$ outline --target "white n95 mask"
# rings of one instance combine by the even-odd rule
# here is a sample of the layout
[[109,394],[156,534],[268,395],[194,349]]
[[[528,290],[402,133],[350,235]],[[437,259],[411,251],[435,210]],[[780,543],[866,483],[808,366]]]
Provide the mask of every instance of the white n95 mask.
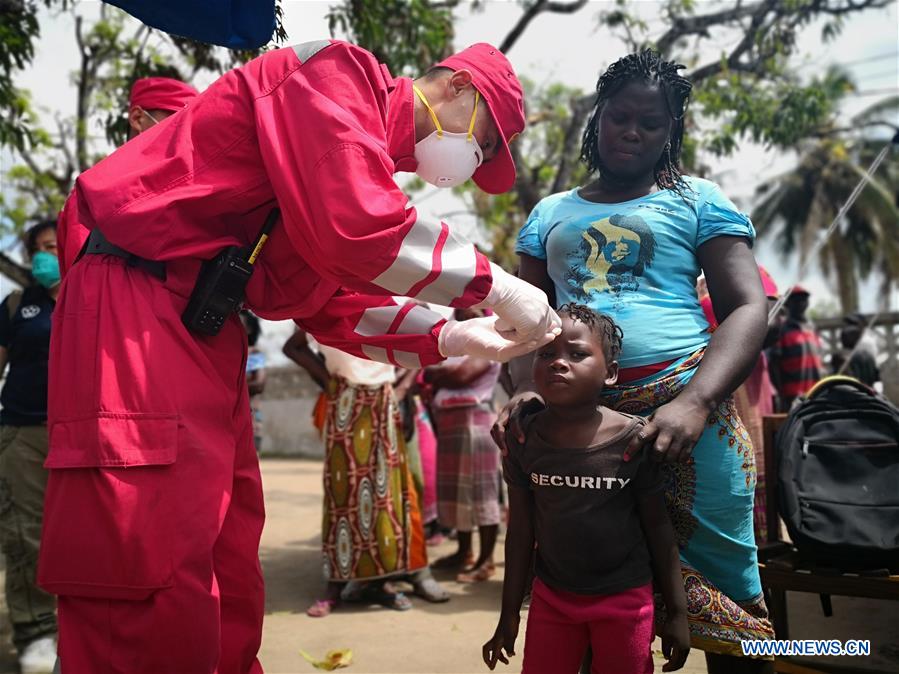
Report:
[[475,104],[467,133],[450,132],[443,130],[434,111],[419,88],[413,84],[413,89],[427,109],[437,129],[415,145],[415,157],[418,163],[416,173],[425,181],[439,188],[448,188],[462,184],[470,178],[483,161],[483,153],[474,137],[473,133],[480,96],[476,89]]

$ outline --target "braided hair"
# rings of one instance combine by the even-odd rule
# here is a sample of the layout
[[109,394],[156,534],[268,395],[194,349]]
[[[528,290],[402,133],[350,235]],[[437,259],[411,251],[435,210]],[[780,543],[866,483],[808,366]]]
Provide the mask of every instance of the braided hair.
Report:
[[629,54],[615,62],[599,77],[596,88],[597,96],[595,106],[583,135],[581,157],[591,173],[603,170],[598,148],[598,120],[607,101],[630,82],[644,82],[658,85],[666,103],[668,113],[673,123],[669,142],[654,169],[655,184],[661,189],[670,189],[682,196],[689,189],[679,169],[685,117],[692,85],[689,80],[677,73],[686,66],[662,59],[659,53],[647,48],[643,52]]
[[608,364],[617,360],[621,352],[623,336],[623,331],[610,316],[595,311],[586,305],[574,303],[569,303],[561,306],[556,312],[560,315],[566,315],[572,319],[580,322],[587,326],[595,335],[599,336],[602,344],[604,356]]

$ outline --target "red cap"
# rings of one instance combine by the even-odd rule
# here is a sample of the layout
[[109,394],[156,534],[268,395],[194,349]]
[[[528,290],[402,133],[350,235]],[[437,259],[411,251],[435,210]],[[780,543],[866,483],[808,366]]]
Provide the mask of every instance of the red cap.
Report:
[[444,67],[455,71],[465,69],[472,73],[472,82],[484,100],[499,131],[502,143],[495,157],[478,168],[473,175],[474,182],[484,191],[493,194],[501,194],[511,189],[515,183],[516,170],[508,144],[525,128],[525,119],[522,87],[508,59],[495,47],[486,43],[477,43],[437,64],[436,67]]
[[804,295],[809,296],[810,292],[804,287],[798,284],[793,286],[790,295]]
[[199,94],[195,88],[188,84],[176,79],[161,77],[149,77],[135,81],[131,90],[129,108],[141,107],[145,110],[155,110],[178,111]]
[[776,299],[779,295],[776,283],[768,271],[762,265],[758,265],[759,270],[762,283],[765,293],[768,298]]

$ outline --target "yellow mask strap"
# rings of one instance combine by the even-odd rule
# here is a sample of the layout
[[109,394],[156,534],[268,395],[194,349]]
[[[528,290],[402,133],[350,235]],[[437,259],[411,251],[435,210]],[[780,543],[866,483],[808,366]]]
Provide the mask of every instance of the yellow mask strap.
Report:
[[[413,84],[413,90],[425,106],[434,123],[437,130],[438,137],[442,137],[443,130],[435,113],[429,104],[424,94],[417,86]],[[473,138],[473,132],[476,121],[477,110],[480,98],[479,90],[475,89],[476,96],[473,110],[467,134],[467,140],[471,141]]]
[[417,86],[413,84],[413,90],[425,106],[433,121],[437,130],[438,137],[443,136],[443,130],[435,113],[429,104],[424,94]]
[[474,107],[468,130],[467,136],[467,140],[470,141],[473,139],[473,130],[475,125],[478,106],[480,98],[479,91],[475,89],[476,94],[475,99]]

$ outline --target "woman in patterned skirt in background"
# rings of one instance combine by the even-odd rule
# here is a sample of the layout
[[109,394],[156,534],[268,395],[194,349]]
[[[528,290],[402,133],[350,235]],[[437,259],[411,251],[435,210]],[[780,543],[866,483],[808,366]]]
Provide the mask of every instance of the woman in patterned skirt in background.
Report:
[[415,594],[431,602],[444,602],[450,597],[431,576],[428,566],[421,512],[409,463],[394,386],[396,374],[393,366],[362,359],[323,345],[318,347],[324,361],[310,350],[305,333],[298,330],[284,346],[285,354],[304,368],[326,392],[324,491],[322,534],[323,574],[328,583],[325,597],[316,601],[306,612],[312,617],[325,617],[343,599],[347,601],[370,601],[399,611],[413,607],[410,600],[387,580],[407,580],[412,583]]

